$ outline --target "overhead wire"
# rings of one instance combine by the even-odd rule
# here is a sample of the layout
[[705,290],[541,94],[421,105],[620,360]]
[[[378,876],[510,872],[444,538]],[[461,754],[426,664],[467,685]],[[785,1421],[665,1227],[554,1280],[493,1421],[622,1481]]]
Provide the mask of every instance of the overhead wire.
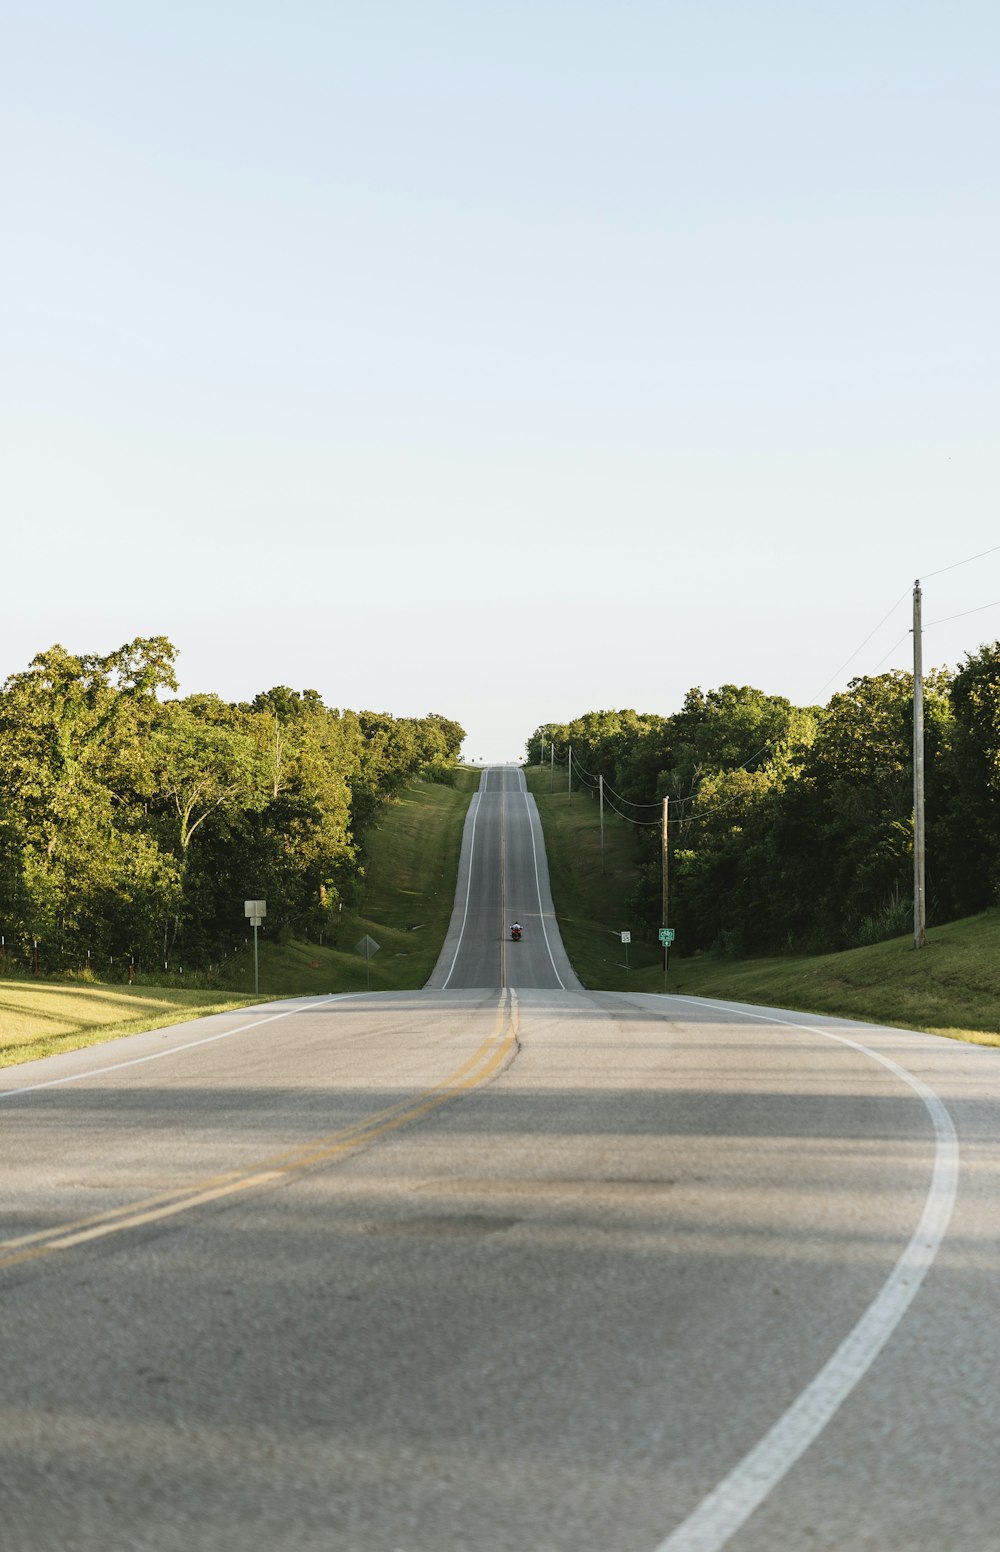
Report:
[[923,574],[920,580],[928,580],[936,576],[965,565],[1000,551],[1000,544],[961,561],[950,564],[935,571]]
[[994,601],[994,602],[955,614],[936,620],[928,622],[923,626],[925,630],[937,625],[1000,606],[1000,601]]
[[606,798],[605,800],[610,808],[627,822],[640,827],[659,827],[663,824],[661,819],[645,820],[636,819],[622,812],[616,805]]
[[647,808],[660,807],[662,803],[662,799],[657,802],[646,802],[637,800],[633,800],[621,794],[611,787],[609,783],[605,779],[604,786],[605,792],[610,792],[621,801],[633,806]]
[[825,689],[838,678],[843,671],[860,653],[867,644],[878,632],[910,593],[909,586],[900,596],[888,611],[858,647],[820,688],[816,697],[817,702]]
[[[816,699],[828,688],[860,653],[896,611],[912,590],[908,586],[896,601],[854,652],[848,657],[818,691]],[[925,581],[993,554],[1000,553],[1000,544],[931,572],[922,574],[920,580]],[[908,631],[893,645],[872,671],[874,674],[887,661],[910,632]],[[963,614],[955,614],[944,619],[927,623],[923,628],[927,629],[934,625],[962,617]],[[964,611],[964,614],[972,614],[996,606],[991,604],[983,606],[977,610]]]
[[[612,797],[631,807],[641,809],[659,808],[663,800],[651,801],[634,800],[620,793],[604,780],[603,793],[609,807],[625,821],[641,827],[653,827],[662,825],[662,819],[641,820],[626,814],[612,801]],[[911,592],[908,586],[858,646],[816,693],[817,702],[822,694],[858,656],[892,616]],[[692,806],[692,813],[668,818],[669,825],[690,823],[711,813],[724,812],[727,805],[716,804],[699,807],[699,794],[694,793],[681,797],[672,797],[670,802]],[[920,580],[927,580],[1000,552],[1000,544],[923,575]],[[928,622],[922,628],[927,629],[1000,606],[998,601]],[[762,746],[740,765],[729,767],[724,774],[747,769],[764,754],[776,748],[780,740],[774,739]],[[573,772],[582,776],[587,790],[594,791],[601,785],[600,777],[588,771],[574,759]],[[913,631],[908,629],[898,639],[871,672],[876,673]]]
[[883,665],[895,652],[900,645],[912,634],[912,630],[908,630],[899,638],[875,667],[871,674],[875,674]]
[[[659,808],[662,801],[647,803],[631,799],[619,793],[611,787],[610,783],[605,779],[603,784],[605,793],[611,793],[621,801],[631,806],[651,808]],[[573,763],[573,776],[581,775],[590,779],[590,790],[597,790],[600,783],[600,776],[585,770],[574,754]],[[567,769],[566,762],[560,761],[560,769]]]

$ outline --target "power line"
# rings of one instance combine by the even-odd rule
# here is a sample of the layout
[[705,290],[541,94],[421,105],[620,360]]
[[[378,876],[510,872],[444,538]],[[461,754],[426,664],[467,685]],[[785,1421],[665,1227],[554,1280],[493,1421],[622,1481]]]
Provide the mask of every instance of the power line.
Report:
[[900,596],[888,611],[859,646],[821,687],[816,696],[817,701],[827,687],[837,679],[842,672],[860,653],[866,645],[872,639],[910,593],[909,586]]
[[872,674],[877,673],[879,669],[905,640],[912,634],[912,630],[908,630],[899,638],[875,667],[872,671]]
[[995,602],[956,614],[937,620],[926,623],[923,628],[928,629],[933,626],[976,613],[985,611],[1000,606],[1000,600]]
[[[981,612],[1000,606],[1000,600],[992,603],[932,621],[924,623],[922,628],[926,631],[934,626]],[[912,634],[912,630],[908,630],[893,645],[872,671],[874,675],[905,640]]]
[[[574,773],[578,772],[586,777],[591,777],[595,782],[598,778],[588,771],[582,766],[577,758],[574,758]],[[571,742],[568,747],[572,747]]]
[[[908,587],[900,596],[881,620],[855,650],[817,692],[816,701],[854,660],[888,620],[912,590]],[[922,575],[921,580],[927,580],[991,555],[1000,552],[1000,544],[936,570]],[[877,672],[905,638],[905,635],[898,640],[872,672]],[[925,624],[924,629],[930,628],[932,624],[946,623],[944,619]],[[949,620],[963,617],[962,613],[945,618]],[[963,614],[971,614],[982,610],[968,610]],[[996,606],[991,604],[981,607],[987,609]]]
[[642,820],[636,819],[624,813],[613,803],[606,799],[607,804],[610,808],[627,822],[640,827],[659,827],[661,824],[661,820]]
[[[976,555],[969,557],[962,561],[956,562],[932,572],[922,575],[921,580],[926,580],[982,558],[1000,551],[1000,544]],[[960,616],[952,616],[956,618]]]
[[[852,653],[817,692],[816,701],[863,650],[911,593],[908,586],[886,613]],[[631,799],[618,792],[605,781],[603,789],[608,806],[626,822],[642,827],[653,827],[661,824],[660,819],[642,821],[626,814],[612,801],[610,794],[626,805],[637,808],[660,808],[660,801],[643,801]],[[698,813],[698,792],[671,800],[680,803],[694,805],[691,814],[668,820],[668,824],[684,824],[727,809],[728,804],[712,805]],[[923,581],[1000,552],[1000,544],[959,561],[925,574]],[[760,756],[777,749],[782,740],[777,737],[764,745],[740,765],[729,767],[725,774],[748,769]],[[926,623],[923,628],[927,629],[1000,606],[997,601]],[[871,672],[876,673],[913,631],[907,630],[893,645]],[[597,790],[600,779],[574,761],[574,771],[590,781],[589,791]]]
[[[631,806],[653,808],[660,809],[661,801],[647,803],[631,799],[621,794],[611,787],[609,782],[605,779],[604,784],[604,790],[606,794],[611,793],[621,801]],[[574,755],[573,766],[574,777],[580,775],[590,780],[590,790],[597,790],[600,782],[600,777],[586,770],[580,763],[578,758]],[[566,768],[565,763],[560,760],[560,768]]]
[[642,802],[628,798],[611,788],[609,783],[605,781],[604,788],[606,792],[610,792],[621,801],[626,803],[631,806],[652,808],[655,807],[661,807],[662,800],[655,802]]

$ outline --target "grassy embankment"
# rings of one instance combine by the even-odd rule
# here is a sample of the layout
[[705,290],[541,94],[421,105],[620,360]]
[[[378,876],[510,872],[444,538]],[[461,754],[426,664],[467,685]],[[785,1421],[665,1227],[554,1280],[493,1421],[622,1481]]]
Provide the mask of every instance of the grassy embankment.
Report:
[[[865,1020],[1000,1046],[1000,908],[979,915],[928,930],[928,947],[917,954],[909,937],[837,953],[732,961],[705,954],[685,958],[673,951],[666,988],[672,993],[719,998]],[[566,948],[577,972],[587,987],[662,993],[665,984],[658,946],[633,942],[629,948],[630,967],[626,969],[619,931],[630,928],[625,902],[635,882],[632,828],[606,808],[604,873],[601,868],[598,804],[581,792],[568,801],[564,776],[550,793],[549,772],[536,769],[526,773],[542,817],[553,895]]]
[[[481,776],[478,771],[459,769],[455,788],[415,780],[388,809],[382,826],[370,837],[365,899],[359,911],[344,911],[338,924],[336,948],[301,942],[271,943],[263,933],[259,942],[261,998],[365,989],[366,964],[352,946],[368,933],[381,947],[369,964],[371,990],[416,988],[426,981],[439,953],[451,914],[465,810]],[[227,961],[226,973],[210,988],[151,985],[138,978],[133,987],[65,980],[0,979],[0,1067],[241,1006],[254,1001],[252,948]]]
[[63,980],[32,980],[13,978],[0,980],[0,1067],[6,1066],[89,1045],[120,1036],[242,1006],[250,999],[220,991],[114,985]]
[[[464,819],[471,797],[481,778],[480,770],[459,767],[454,787],[414,780],[388,808],[382,825],[369,836],[364,899],[357,910],[344,910],[338,922],[336,947],[299,942],[281,945],[259,940],[261,994],[290,995],[367,989],[366,963],[353,949],[367,934],[381,946],[368,964],[371,991],[419,988],[426,982],[438,957],[452,912]],[[235,988],[253,991],[252,950],[226,977]]]

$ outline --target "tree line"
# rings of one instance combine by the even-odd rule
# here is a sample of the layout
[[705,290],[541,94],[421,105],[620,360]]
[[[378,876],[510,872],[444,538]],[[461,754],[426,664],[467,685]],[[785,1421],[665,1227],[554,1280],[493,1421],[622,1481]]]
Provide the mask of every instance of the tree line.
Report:
[[[824,707],[802,707],[751,687],[728,684],[707,692],[693,687],[673,715],[640,714],[633,710],[589,712],[566,724],[543,724],[528,741],[529,763],[553,757],[565,768],[571,754],[579,785],[595,788],[603,776],[608,800],[635,828],[640,880],[631,905],[633,924],[654,934],[661,915],[660,813],[662,797],[669,797],[670,914],[681,952],[709,949],[741,955],[843,948],[906,933],[912,922],[912,675],[897,671],[856,678]],[[944,922],[996,904],[1000,890],[1000,641],[970,653],[957,671],[936,670],[924,679],[928,922]]]
[[8,969],[27,962],[46,970],[135,961],[148,968],[208,965],[244,934],[243,899],[267,899],[269,930],[318,938],[333,937],[341,905],[355,901],[364,882],[364,839],[383,805],[417,772],[451,781],[465,731],[439,713],[412,719],[326,707],[316,691],[273,687],[246,703],[228,703],[213,693],[176,697],[175,648],[164,636],[137,639],[108,654],[76,655],[57,645],[37,655],[26,670],[9,676],[0,691],[0,925]]

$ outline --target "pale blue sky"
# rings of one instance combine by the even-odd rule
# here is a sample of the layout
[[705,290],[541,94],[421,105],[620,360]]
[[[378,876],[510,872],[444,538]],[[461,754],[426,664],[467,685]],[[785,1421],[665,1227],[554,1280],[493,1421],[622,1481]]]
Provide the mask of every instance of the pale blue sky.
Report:
[[[455,715],[469,730],[469,756],[516,758],[537,722],[607,705],[674,711],[688,686],[742,681],[808,703],[914,578],[998,544],[1000,13],[994,2],[533,0],[136,3],[1,0],[2,360],[5,601],[0,677],[55,640],[78,650],[108,650],[137,634],[167,633],[179,647],[182,686],[240,699],[274,683],[316,687],[330,704]],[[927,620],[1000,600],[1000,553],[927,582]],[[929,632],[926,661],[951,662],[1000,631],[1000,607]],[[874,668],[907,628],[905,604],[833,685]],[[908,662],[905,641],[883,666]]]

